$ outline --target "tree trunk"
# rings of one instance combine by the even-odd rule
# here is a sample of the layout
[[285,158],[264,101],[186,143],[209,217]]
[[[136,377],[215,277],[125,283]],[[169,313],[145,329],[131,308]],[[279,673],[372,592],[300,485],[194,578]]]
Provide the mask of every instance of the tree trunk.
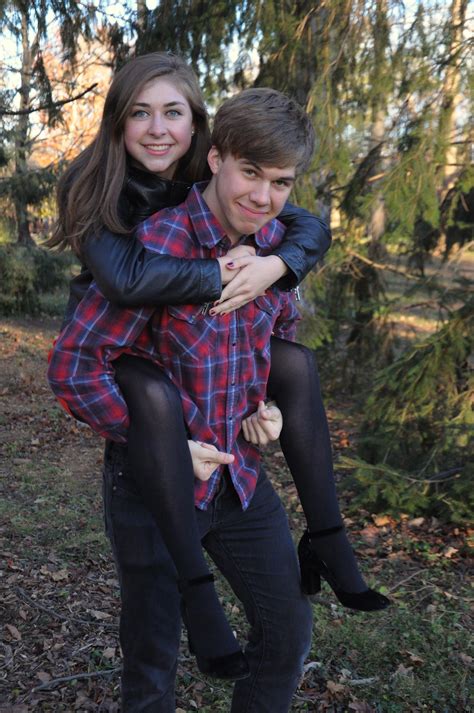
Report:
[[[389,40],[389,34],[387,16],[387,0],[377,0],[375,11],[376,15],[373,30],[374,52],[374,72],[373,79],[375,90],[372,102],[372,123],[369,149],[373,149],[384,141],[385,135],[386,105],[387,105],[384,87],[388,71],[386,53]],[[370,237],[369,256],[374,259],[380,256],[380,240],[385,231],[386,221],[386,210],[384,200],[381,191],[376,191],[368,225],[368,233]],[[369,179],[385,169],[383,158],[380,163],[375,163],[372,168]]]
[[445,148],[443,172],[440,189],[440,203],[444,200],[448,192],[454,185],[462,170],[462,166],[458,166],[458,150],[456,142],[456,123],[458,106],[461,100],[460,85],[461,52],[467,5],[467,0],[453,0],[451,8],[450,44],[448,50],[448,59],[442,92],[442,103],[440,112],[439,127],[440,142]]
[[[19,115],[15,141],[15,168],[13,176],[18,185],[14,201],[17,230],[17,243],[27,247],[34,247],[35,245],[30,233],[27,211],[27,201],[25,193],[22,188],[28,169],[27,163],[29,124],[29,115],[25,113]],[[32,53],[28,35],[28,11],[26,5],[21,11],[22,62],[21,71],[20,104],[20,110],[25,112],[29,108],[30,100],[32,65]]]

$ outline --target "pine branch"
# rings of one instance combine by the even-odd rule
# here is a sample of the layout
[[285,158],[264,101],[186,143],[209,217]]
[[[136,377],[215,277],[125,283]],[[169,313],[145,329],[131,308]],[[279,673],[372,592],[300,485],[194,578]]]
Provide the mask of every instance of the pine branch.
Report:
[[0,109],[0,116],[17,116],[29,114],[39,111],[53,109],[78,100],[97,87],[98,83],[96,82],[79,94],[68,99],[62,100],[52,103],[44,104],[37,107],[13,111]]
[[419,278],[403,270],[398,269],[388,265],[376,262],[357,252],[351,249],[347,249],[347,253],[372,267],[376,268],[376,269],[389,271],[402,276],[407,279],[418,281]]

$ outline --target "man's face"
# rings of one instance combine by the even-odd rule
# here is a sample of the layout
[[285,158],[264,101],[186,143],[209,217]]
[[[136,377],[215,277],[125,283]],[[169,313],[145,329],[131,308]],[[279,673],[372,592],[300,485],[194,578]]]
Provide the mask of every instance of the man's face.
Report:
[[291,191],[295,178],[295,166],[279,168],[259,165],[247,159],[237,158],[229,154],[223,158],[215,147],[212,147],[207,158],[213,175],[209,185],[204,192],[204,197],[209,207],[232,242],[236,242],[242,235],[253,234],[280,213]]

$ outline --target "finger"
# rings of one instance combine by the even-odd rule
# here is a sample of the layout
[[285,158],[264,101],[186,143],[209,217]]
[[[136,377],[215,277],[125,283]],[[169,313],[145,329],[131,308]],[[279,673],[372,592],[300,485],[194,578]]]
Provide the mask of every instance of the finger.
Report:
[[208,462],[216,465],[224,465],[232,463],[234,461],[234,457],[232,454],[218,451],[206,455]]
[[233,270],[240,269],[250,264],[254,261],[255,255],[253,254],[249,254],[238,257],[229,256],[229,262],[225,264],[227,268]]
[[259,443],[260,446],[264,446],[268,444],[273,439],[273,435],[274,425],[266,421],[260,421],[256,423],[255,428]]
[[247,419],[245,419],[242,423],[242,429],[243,435],[246,441],[250,441],[250,437],[248,427]]
[[[199,445],[204,449],[208,450],[217,451],[217,448],[212,444],[211,444],[204,442],[198,442]],[[206,458],[208,455],[209,454],[206,454]]]
[[261,418],[266,421],[278,421],[281,416],[280,410],[276,407],[266,407],[261,413]]
[[265,402],[266,401],[260,400],[258,403],[258,407],[257,412],[258,418],[262,418],[267,408]]
[[219,304],[233,297],[236,297],[239,293],[243,291],[242,287],[245,281],[241,279],[240,275],[238,275],[230,282],[224,288],[218,301]]
[[247,424],[249,436],[248,440],[254,445],[259,445],[259,439],[258,435],[256,431],[254,417],[252,416],[247,419]]
[[211,476],[213,471],[208,470],[204,467],[198,467],[195,471],[195,477],[201,481],[205,482],[209,480]]

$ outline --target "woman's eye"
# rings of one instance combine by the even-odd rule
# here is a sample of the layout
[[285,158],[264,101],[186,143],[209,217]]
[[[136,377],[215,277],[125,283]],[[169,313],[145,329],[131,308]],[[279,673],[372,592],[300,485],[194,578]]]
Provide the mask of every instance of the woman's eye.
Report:
[[142,109],[138,110],[136,110],[131,114],[132,118],[144,118],[148,117],[148,112]]
[[167,116],[171,117],[172,118],[178,117],[182,115],[180,111],[174,109],[167,111]]

